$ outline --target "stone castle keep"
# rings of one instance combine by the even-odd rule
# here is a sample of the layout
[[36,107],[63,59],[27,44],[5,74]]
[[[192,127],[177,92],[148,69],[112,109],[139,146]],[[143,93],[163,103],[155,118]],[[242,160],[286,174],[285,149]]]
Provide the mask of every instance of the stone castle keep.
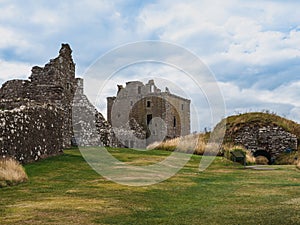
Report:
[[[125,87],[118,85],[118,92],[116,97],[107,97],[107,118],[109,123],[115,128],[123,127],[128,121],[135,121],[142,129],[146,135],[145,145],[147,145],[154,142],[186,135],[190,133],[190,100],[171,94],[167,87],[165,92],[162,92],[155,84],[153,80],[150,80],[146,85],[139,81],[135,81],[127,82]],[[135,146],[134,139],[129,142],[124,143],[129,147],[138,147],[140,146]]]

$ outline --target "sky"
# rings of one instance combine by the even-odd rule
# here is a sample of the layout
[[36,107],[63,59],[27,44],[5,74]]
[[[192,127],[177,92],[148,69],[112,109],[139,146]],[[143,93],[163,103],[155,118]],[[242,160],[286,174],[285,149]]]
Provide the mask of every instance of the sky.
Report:
[[[198,56],[214,76],[224,99],[226,109],[225,116],[241,113],[255,111],[269,111],[296,121],[300,123],[300,15],[298,11],[300,7],[300,1],[233,0],[217,1],[213,0],[185,1],[170,0],[150,1],[87,0],[77,1],[42,1],[0,0],[0,84],[10,79],[25,79],[30,75],[31,67],[35,65],[43,65],[53,58],[57,56],[61,43],[69,43],[73,51],[73,58],[76,64],[76,75],[84,78],[86,72],[97,59],[110,51],[126,44],[148,40],[161,41],[177,45]],[[166,65],[156,66],[145,64],[122,70],[119,75],[114,77],[114,82],[106,88],[105,95],[115,95],[117,83],[125,84],[129,80],[141,78],[145,79],[157,76],[162,77],[188,92],[187,96],[190,97],[200,117],[201,125],[195,125],[194,114],[192,120],[192,130],[199,131],[205,127],[211,128],[212,124],[209,118],[210,113],[203,102],[204,93],[193,87],[178,70]],[[98,109],[105,115],[105,105]],[[177,92],[176,88],[170,91]]]

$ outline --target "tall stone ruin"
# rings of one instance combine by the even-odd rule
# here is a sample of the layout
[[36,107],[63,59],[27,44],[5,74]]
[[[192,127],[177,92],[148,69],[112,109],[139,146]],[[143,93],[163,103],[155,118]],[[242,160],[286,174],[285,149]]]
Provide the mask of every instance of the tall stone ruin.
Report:
[[[83,92],[83,80],[80,78],[75,78],[75,64],[72,58],[72,50],[68,44],[62,44],[58,57],[50,60],[44,67],[33,66],[31,75],[28,80],[10,80],[3,84],[0,90],[0,119],[1,123],[0,130],[1,135],[0,140],[0,157],[13,157],[24,163],[36,160],[51,155],[55,155],[61,153],[63,148],[68,148],[75,143],[72,119],[72,110],[76,109],[76,120],[81,124],[75,132],[81,139],[80,145],[94,145],[98,144],[107,145],[112,145],[110,142],[110,127],[103,117],[89,101]],[[88,123],[93,123],[96,128],[97,135],[94,142],[86,142],[83,136],[92,125]],[[86,118],[92,119],[86,122]]]

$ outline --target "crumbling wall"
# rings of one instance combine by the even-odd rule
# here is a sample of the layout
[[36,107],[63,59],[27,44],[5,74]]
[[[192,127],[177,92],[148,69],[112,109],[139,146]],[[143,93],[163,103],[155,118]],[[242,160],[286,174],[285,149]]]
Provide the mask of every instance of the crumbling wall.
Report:
[[0,111],[0,157],[4,158],[7,157],[12,157],[21,162],[26,163],[39,160],[40,158],[44,158],[62,153],[63,148],[62,143],[63,111],[52,105],[46,104],[42,105],[36,104],[32,104],[9,110]]
[[[64,148],[71,147],[72,142],[81,146],[94,145],[118,146],[115,136],[110,126],[103,117],[89,101],[83,92],[83,80],[79,78],[75,78],[75,64],[72,58],[72,50],[68,44],[62,44],[59,54],[56,58],[50,60],[44,67],[34,66],[28,80],[11,80],[3,84],[0,90],[0,110],[2,110],[0,118],[2,122],[1,133],[0,156],[11,156],[22,162],[29,162],[44,157],[57,154]],[[78,90],[79,95],[74,98],[75,90]],[[71,119],[75,118],[74,127]],[[73,118],[73,111],[76,113]],[[74,138],[74,133],[78,138]]]
[[111,128],[107,121],[104,118],[90,102],[87,97],[83,93],[83,80],[77,77],[78,88],[74,97],[72,105],[72,113],[73,129],[76,145],[81,146],[113,146],[112,141],[113,143],[111,132]]
[[25,98],[26,96],[26,89],[28,85],[30,82],[27,80],[9,80],[3,84],[0,90],[0,98],[3,99],[8,99],[21,98]]

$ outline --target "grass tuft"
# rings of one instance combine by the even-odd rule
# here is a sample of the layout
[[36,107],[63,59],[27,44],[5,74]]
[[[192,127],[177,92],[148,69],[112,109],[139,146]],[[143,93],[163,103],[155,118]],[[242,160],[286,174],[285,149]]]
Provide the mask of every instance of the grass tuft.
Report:
[[166,140],[162,142],[155,142],[146,147],[148,148],[146,149],[153,150],[153,149],[160,150],[172,151],[176,150],[182,152],[189,153],[193,153],[199,155],[203,155],[204,151],[208,149],[207,144],[207,134],[191,134],[183,137],[179,137],[171,139]]
[[18,184],[24,182],[26,182],[28,179],[27,175],[24,169],[20,163],[15,160],[11,158],[7,158],[9,159],[1,159],[0,162],[0,187],[10,186]]
[[267,158],[264,156],[257,156],[256,159],[256,164],[263,165],[268,165],[269,161],[268,158]]
[[296,165],[298,161],[296,160],[299,159],[300,159],[300,152],[299,150],[297,151],[293,151],[289,153],[285,152],[281,153],[276,156],[275,164],[282,165],[288,165],[286,164],[292,165]]

